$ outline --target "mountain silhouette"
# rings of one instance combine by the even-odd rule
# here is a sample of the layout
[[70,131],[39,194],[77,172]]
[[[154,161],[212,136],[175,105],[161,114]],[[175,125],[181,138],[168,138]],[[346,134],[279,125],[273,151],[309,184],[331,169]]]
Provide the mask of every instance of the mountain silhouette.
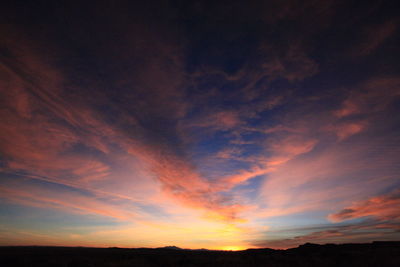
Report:
[[367,267],[400,267],[400,242],[384,242],[361,244],[330,244],[322,245],[307,243],[294,248],[284,250],[264,249],[250,249],[239,251],[223,251],[182,249],[175,246],[168,246],[156,249],[144,248],[97,248],[75,247],[0,247],[0,266],[15,267],[27,266],[40,267],[52,266],[81,267],[129,266],[144,267],[164,266],[162,267],[185,266],[191,267],[202,266],[210,267],[214,266],[223,267],[245,267],[267,266],[278,267],[309,266],[314,267],[321,266],[332,267],[336,266]]

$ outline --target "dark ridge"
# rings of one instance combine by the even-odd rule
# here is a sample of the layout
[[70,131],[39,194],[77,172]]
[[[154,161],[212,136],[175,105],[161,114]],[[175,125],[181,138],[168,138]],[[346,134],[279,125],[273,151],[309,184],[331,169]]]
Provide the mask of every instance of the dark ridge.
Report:
[[350,266],[354,267],[361,266],[371,267],[375,266],[396,267],[400,266],[400,242],[377,241],[372,243],[360,244],[328,244],[322,245],[307,243],[295,248],[284,250],[277,250],[266,248],[235,251],[197,250],[183,249],[173,246],[153,249],[149,248],[120,248],[116,247],[104,248],[76,247],[53,247],[31,246],[0,247],[0,266],[32,266],[89,267],[94,266],[105,267],[134,266],[138,267],[157,266],[169,267],[176,266],[208,266],[228,267],[244,266],[248,267],[257,266],[328,266]]
[[166,247],[161,247],[157,249],[163,249],[178,250],[184,250],[182,248],[175,246],[164,246]]

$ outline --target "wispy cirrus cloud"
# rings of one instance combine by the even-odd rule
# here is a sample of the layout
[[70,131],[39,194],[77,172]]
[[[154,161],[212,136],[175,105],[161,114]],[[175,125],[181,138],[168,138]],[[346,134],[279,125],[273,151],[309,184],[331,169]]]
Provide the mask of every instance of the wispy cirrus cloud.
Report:
[[[159,183],[146,182],[162,189],[167,194],[182,204],[213,214],[212,217],[224,220],[234,219],[243,207],[237,204],[231,204],[215,190],[209,182],[199,175],[191,164],[169,143],[179,139],[179,134],[173,128],[169,128],[164,137],[157,127],[162,127],[163,121],[159,126],[154,118],[161,114],[171,121],[182,116],[185,104],[180,103],[179,81],[177,81],[167,90],[168,94],[161,93],[160,85],[165,82],[156,82],[150,77],[142,77],[138,82],[145,88],[149,88],[153,93],[143,92],[142,99],[150,104],[151,108],[145,107],[141,110],[120,110],[119,117],[116,122],[108,122],[103,113],[95,108],[96,102],[86,105],[79,101],[73,101],[65,94],[62,74],[53,69],[41,61],[40,57],[28,47],[20,47],[21,51],[29,56],[21,56],[19,65],[11,67],[7,66],[9,81],[17,84],[12,86],[11,95],[5,90],[6,108],[2,111],[7,122],[2,124],[2,150],[7,159],[4,170],[8,172],[17,171],[27,173],[33,179],[55,183],[92,192],[104,192],[104,196],[118,196],[116,192],[109,192],[107,188],[116,178],[120,188],[130,182],[122,177],[117,178],[115,173],[126,166],[120,166],[121,162],[128,163],[123,159],[131,157],[130,163],[141,169],[134,171],[144,173],[144,179],[156,178]],[[215,125],[235,126],[236,120],[235,115],[224,111],[215,115]],[[152,119],[152,123],[156,122],[155,128],[143,119],[147,116]],[[39,203],[51,202],[51,198],[42,198]],[[168,108],[163,103],[171,99],[177,102],[171,102]],[[144,70],[155,75],[159,73],[149,66],[153,70]],[[127,134],[126,126],[133,130],[133,134]],[[35,79],[34,83],[26,78],[28,74]],[[164,76],[164,70],[160,66],[159,75]],[[143,89],[139,88],[133,95],[140,94]],[[128,117],[128,112],[133,112],[132,116]],[[166,107],[165,111],[157,110]],[[60,206],[67,203],[61,201]],[[9,193],[3,197],[9,198]],[[78,209],[80,204],[76,204]]]

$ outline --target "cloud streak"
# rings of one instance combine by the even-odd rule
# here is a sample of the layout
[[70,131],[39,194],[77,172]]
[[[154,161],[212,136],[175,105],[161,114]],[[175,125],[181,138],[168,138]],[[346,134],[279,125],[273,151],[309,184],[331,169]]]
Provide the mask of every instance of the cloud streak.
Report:
[[396,190],[395,192],[385,195],[370,198],[370,199],[356,203],[353,205],[345,208],[338,212],[329,215],[329,219],[335,222],[338,222],[358,218],[366,217],[370,216],[374,217],[379,220],[386,221],[399,221],[400,217],[399,212],[397,208],[400,200],[399,194],[399,190]]

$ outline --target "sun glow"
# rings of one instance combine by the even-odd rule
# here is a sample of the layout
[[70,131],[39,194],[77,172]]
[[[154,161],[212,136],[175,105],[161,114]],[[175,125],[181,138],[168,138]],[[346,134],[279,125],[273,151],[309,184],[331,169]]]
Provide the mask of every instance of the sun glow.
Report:
[[244,250],[247,248],[240,246],[225,246],[221,248],[221,250],[230,251],[237,251]]

